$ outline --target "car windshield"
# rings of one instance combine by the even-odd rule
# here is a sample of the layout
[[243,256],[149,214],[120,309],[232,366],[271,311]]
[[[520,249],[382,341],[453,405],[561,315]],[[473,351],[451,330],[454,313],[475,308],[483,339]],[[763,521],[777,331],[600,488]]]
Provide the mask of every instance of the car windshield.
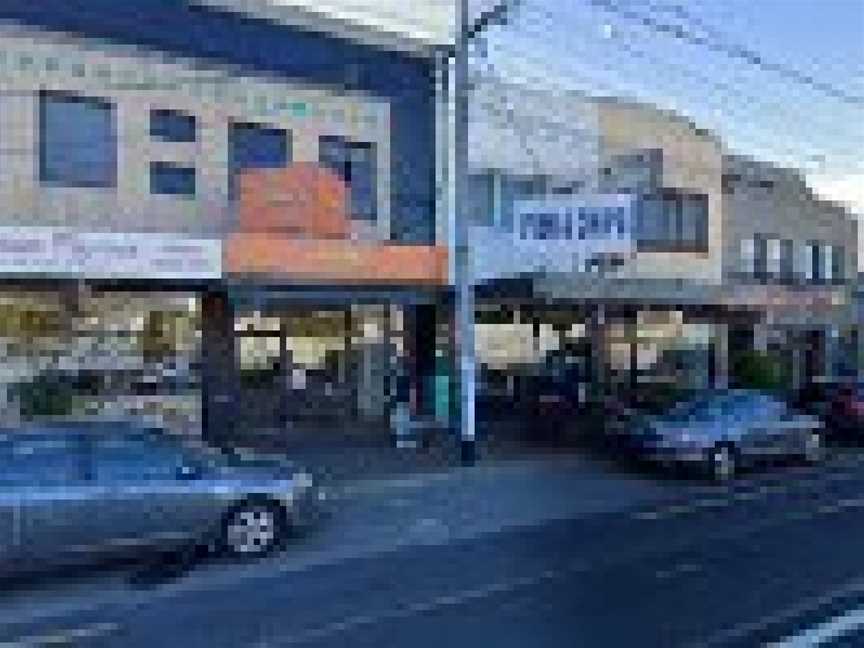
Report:
[[663,417],[676,422],[690,420],[704,421],[719,417],[742,416],[751,418],[777,410],[780,406],[776,401],[760,393],[740,392],[722,392],[715,394],[706,394],[680,403],[671,410]]

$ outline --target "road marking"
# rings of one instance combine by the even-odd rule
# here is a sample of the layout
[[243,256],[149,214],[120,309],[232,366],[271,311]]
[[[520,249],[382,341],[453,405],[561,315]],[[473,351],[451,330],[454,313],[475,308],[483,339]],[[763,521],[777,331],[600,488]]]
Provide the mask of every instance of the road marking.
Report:
[[354,615],[332,623],[302,631],[294,635],[278,637],[262,638],[257,645],[263,646],[290,646],[329,638],[360,627],[375,625],[381,622],[407,618],[423,614],[447,607],[453,607],[499,594],[512,592],[547,581],[563,577],[576,570],[585,568],[582,563],[574,563],[560,569],[548,569],[535,575],[522,577],[435,597],[429,600],[387,610],[378,613]]
[[769,648],[804,648],[821,645],[827,642],[847,634],[864,625],[864,608],[858,608],[832,618],[818,625],[774,643],[769,644]]
[[695,642],[690,645],[705,648],[725,645],[751,638],[758,633],[763,632],[773,626],[789,623],[807,613],[829,605],[833,602],[846,596],[857,595],[864,593],[864,580],[855,580],[835,589],[799,603],[791,607],[774,614],[763,617],[754,621],[741,623],[718,633],[704,640]]
[[67,645],[77,640],[101,637],[116,632],[121,627],[117,624],[110,622],[102,622],[67,630],[56,631],[49,634],[35,635],[18,638],[8,642],[0,642],[0,648],[38,648],[50,646]]

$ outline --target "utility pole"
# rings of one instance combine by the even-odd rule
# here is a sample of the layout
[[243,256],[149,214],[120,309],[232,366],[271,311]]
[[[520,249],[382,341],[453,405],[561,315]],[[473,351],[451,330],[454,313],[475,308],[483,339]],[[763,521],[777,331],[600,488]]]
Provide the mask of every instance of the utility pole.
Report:
[[456,353],[458,358],[459,392],[458,423],[462,464],[472,465],[477,457],[475,424],[476,370],[475,341],[474,337],[475,309],[467,203],[469,166],[468,159],[468,129],[470,92],[468,68],[470,44],[492,24],[505,24],[509,14],[519,0],[502,0],[475,20],[470,21],[468,0],[456,0],[456,39],[450,66],[451,70],[449,87],[453,105],[453,125],[449,143],[453,150],[453,165],[450,180],[453,184],[454,233],[453,240],[455,299]]

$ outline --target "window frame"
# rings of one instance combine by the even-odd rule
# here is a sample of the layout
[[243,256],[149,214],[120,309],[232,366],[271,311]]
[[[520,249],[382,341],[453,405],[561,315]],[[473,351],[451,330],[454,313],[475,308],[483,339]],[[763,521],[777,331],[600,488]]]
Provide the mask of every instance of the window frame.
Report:
[[[162,160],[152,160],[149,164],[148,170],[149,176],[149,187],[151,195],[168,196],[178,198],[194,199],[197,195],[197,170],[195,166]],[[169,170],[175,172],[184,173],[191,172],[191,191],[184,191],[158,190],[154,184],[154,179],[158,177],[162,173]]]
[[[107,99],[65,91],[47,90],[42,89],[38,96],[38,179],[40,184],[57,187],[108,189],[116,188],[118,184],[118,141],[116,107],[115,103]],[[98,179],[79,176],[75,177],[62,171],[52,170],[49,164],[49,150],[52,144],[48,135],[49,125],[48,115],[49,105],[53,102],[57,105],[81,105],[99,109],[106,115],[108,124],[108,141],[106,142],[110,157],[105,160],[104,168],[109,172],[106,177]],[[68,164],[70,147],[63,153],[64,163],[63,170],[75,167]],[[85,149],[92,152],[96,147],[92,143]],[[95,165],[84,163],[89,169]],[[85,148],[84,145],[75,148]]]
[[[269,122],[260,122],[244,120],[232,120],[228,122],[227,130],[228,150],[227,168],[228,182],[227,192],[229,201],[237,201],[240,197],[240,176],[243,171],[253,169],[275,169],[284,168],[293,162],[293,131]],[[281,133],[282,139],[283,158],[278,165],[250,165],[236,166],[235,150],[237,151],[235,133],[243,131],[249,132],[256,131],[260,133],[267,132],[271,134]]]
[[[151,108],[149,114],[149,134],[151,139],[164,142],[175,143],[196,143],[198,138],[198,120],[196,115],[182,110],[169,108]],[[172,121],[174,126],[179,126],[182,120],[184,128],[191,128],[191,134],[187,131],[180,135],[176,135],[176,131],[172,133]],[[161,123],[168,126],[161,129],[157,128],[158,120],[165,120]]]
[[[333,172],[345,183],[348,195],[349,211],[350,218],[357,221],[374,223],[378,221],[379,211],[378,203],[379,197],[378,146],[376,142],[362,141],[337,135],[326,135],[319,135],[318,142],[319,149],[318,160],[319,164]],[[362,162],[368,164],[370,185],[367,190],[370,192],[368,210],[358,210],[356,195],[354,189],[355,166],[361,163],[353,157],[361,153],[368,157]],[[341,147],[339,162],[332,162],[324,159],[324,151],[329,147]]]

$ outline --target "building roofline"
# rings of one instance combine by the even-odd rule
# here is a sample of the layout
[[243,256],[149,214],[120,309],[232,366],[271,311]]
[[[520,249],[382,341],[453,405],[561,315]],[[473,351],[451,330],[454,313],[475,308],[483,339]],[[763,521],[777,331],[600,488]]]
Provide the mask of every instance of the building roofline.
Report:
[[700,126],[691,118],[679,112],[634,99],[602,95],[604,96],[592,96],[588,99],[601,108],[607,106],[639,111],[659,117],[671,123],[684,126],[698,136],[717,144],[722,145],[723,141],[719,135],[708,129]]
[[411,20],[407,11],[400,14],[381,8],[375,10],[357,5],[351,6],[343,0],[331,0],[327,3],[313,0],[198,0],[191,0],[190,4],[241,14],[248,17],[334,35],[366,45],[395,51],[423,58],[430,58],[443,48],[452,47],[455,33],[455,14],[448,15],[443,7],[434,10],[427,7],[425,11],[432,11],[434,18],[424,22]]

